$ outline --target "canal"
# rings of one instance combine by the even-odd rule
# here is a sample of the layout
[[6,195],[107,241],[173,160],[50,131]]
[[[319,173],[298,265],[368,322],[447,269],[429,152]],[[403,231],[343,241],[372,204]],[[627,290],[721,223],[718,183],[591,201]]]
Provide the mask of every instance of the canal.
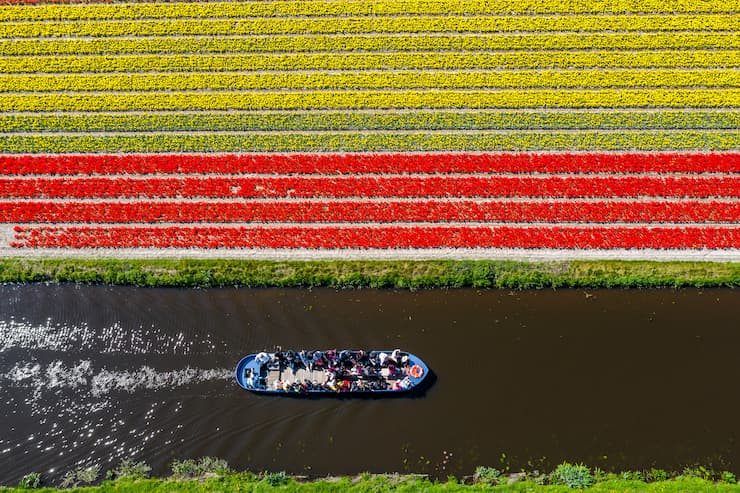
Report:
[[[191,290],[35,284],[0,286],[0,484],[15,484],[22,475],[35,470],[52,479],[77,466],[99,464],[102,470],[112,469],[124,456],[146,461],[157,475],[168,474],[171,460],[211,455],[225,459],[236,469],[283,471],[314,476],[368,472],[418,472],[441,478],[471,474],[477,465],[548,470],[565,459],[607,469],[679,468],[698,463],[731,470],[740,467],[740,406],[738,353],[740,292],[729,290],[573,290],[515,291],[437,290],[433,291],[246,289]],[[232,368],[243,354],[277,346],[288,348],[403,348],[421,356],[434,372],[437,381],[420,396],[390,399],[294,399],[253,395],[236,387]]]

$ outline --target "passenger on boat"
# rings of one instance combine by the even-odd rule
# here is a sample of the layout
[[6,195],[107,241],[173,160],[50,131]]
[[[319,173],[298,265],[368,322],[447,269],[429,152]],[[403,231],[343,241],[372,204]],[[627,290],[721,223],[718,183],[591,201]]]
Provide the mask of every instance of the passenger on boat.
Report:
[[271,359],[269,355],[265,352],[261,352],[256,355],[255,360],[260,366],[263,366],[269,363],[270,363]]
[[328,366],[332,366],[330,367],[336,366],[337,362],[337,354],[335,349],[331,350],[329,350],[325,353],[325,357],[328,363]]
[[260,377],[259,373],[249,370],[248,376],[245,381],[246,385],[255,388],[264,388],[264,378]]
[[362,350],[360,350],[356,353],[355,358],[356,364],[360,364],[365,365],[369,364],[369,358],[366,352]]
[[285,356],[287,365],[293,370],[295,370],[295,366],[296,354],[294,351],[291,350],[287,351],[287,352]]
[[298,354],[301,361],[304,367],[310,371],[312,370],[312,365],[311,356],[305,350],[301,350]]
[[390,357],[396,365],[399,365],[401,361],[401,350],[399,349],[394,349]]
[[324,354],[320,351],[315,351],[311,359],[313,367],[323,368],[326,364],[326,361],[324,357]]
[[339,380],[336,385],[337,385],[337,389],[340,391],[346,391],[350,390],[351,384],[349,380],[343,379],[344,380]]
[[397,380],[394,381],[392,385],[392,390],[397,391],[405,390],[409,388],[411,386],[411,382],[409,378],[405,376],[405,378]]
[[381,352],[378,356],[378,362],[381,367],[386,365],[389,358],[388,354],[384,352]]

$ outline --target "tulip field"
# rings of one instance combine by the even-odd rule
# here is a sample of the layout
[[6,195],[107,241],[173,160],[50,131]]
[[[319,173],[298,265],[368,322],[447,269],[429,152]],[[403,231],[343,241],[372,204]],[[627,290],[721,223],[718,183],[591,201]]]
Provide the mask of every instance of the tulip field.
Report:
[[531,258],[533,253],[559,258],[740,259],[740,4],[735,1],[581,0],[375,0],[115,1],[0,0],[0,255],[149,257],[332,258]]

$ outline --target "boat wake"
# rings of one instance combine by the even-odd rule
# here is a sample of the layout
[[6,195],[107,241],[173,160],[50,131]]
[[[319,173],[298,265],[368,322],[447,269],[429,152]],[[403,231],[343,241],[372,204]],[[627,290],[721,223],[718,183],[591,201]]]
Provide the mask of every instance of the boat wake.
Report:
[[220,369],[187,368],[170,371],[158,371],[148,366],[143,366],[136,370],[130,371],[109,370],[104,368],[96,369],[90,360],[83,360],[70,364],[57,360],[45,365],[37,362],[28,362],[16,365],[0,376],[4,386],[9,385],[26,387],[32,389],[35,398],[40,398],[45,391],[84,390],[92,397],[100,397],[113,392],[133,392],[144,389],[151,390],[184,386],[216,380],[226,380],[232,378],[233,370],[224,368]]

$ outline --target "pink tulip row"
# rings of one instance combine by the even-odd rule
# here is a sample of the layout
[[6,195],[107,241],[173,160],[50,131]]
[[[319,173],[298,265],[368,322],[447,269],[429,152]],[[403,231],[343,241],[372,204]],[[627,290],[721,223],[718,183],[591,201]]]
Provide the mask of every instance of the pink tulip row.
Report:
[[28,174],[66,175],[180,173],[237,174],[244,173],[281,174],[312,173],[327,174],[384,173],[644,173],[648,172],[665,173],[740,173],[740,152],[694,153],[663,153],[426,153],[397,154],[379,153],[337,154],[141,154],[115,155],[0,155],[0,175]]
[[628,227],[620,226],[598,227],[557,226],[553,227],[491,226],[485,227],[439,226],[429,227],[386,226],[374,227],[352,226],[298,227],[133,227],[129,226],[111,227],[38,227],[16,226],[16,240],[11,245],[17,247],[54,248],[205,248],[350,249],[457,248],[517,248],[530,249],[545,248],[568,249],[716,249],[737,248],[740,243],[740,227]]
[[456,200],[382,201],[355,200],[349,201],[201,202],[83,202],[66,201],[0,202],[0,222],[21,223],[235,223],[370,222],[382,223],[395,222],[579,222],[602,223],[610,222],[681,223],[740,223],[740,202],[736,201],[552,201],[490,201]]
[[308,198],[352,197],[541,197],[545,198],[566,197],[681,197],[694,198],[717,197],[740,197],[740,175],[722,176],[713,175],[703,176],[513,176],[480,175],[466,176],[433,175],[429,176],[380,176],[243,177],[177,177],[164,178],[144,177],[28,178],[0,178],[0,198],[115,198],[120,197],[157,198],[161,197],[182,198],[210,197],[217,198],[278,198],[285,197]]

